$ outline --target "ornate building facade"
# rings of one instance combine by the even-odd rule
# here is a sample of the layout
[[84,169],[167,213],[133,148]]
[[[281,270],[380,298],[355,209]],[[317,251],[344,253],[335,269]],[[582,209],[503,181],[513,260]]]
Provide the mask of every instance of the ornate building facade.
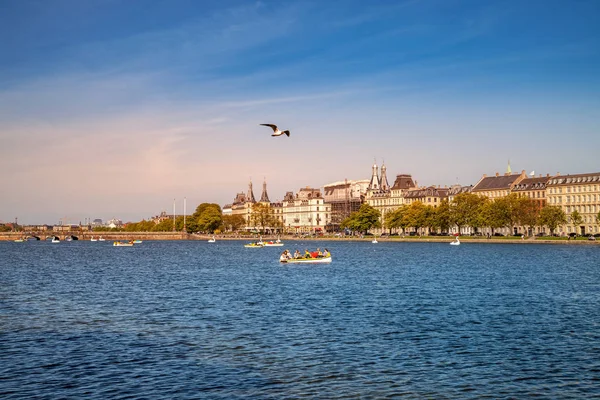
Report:
[[397,175],[393,185],[390,187],[388,183],[386,166],[382,163],[381,171],[381,175],[378,174],[378,167],[376,163],[372,167],[372,174],[366,195],[366,202],[381,213],[381,218],[382,226],[385,219],[385,215],[405,204],[405,196],[407,192],[416,187],[416,183],[413,180],[411,174],[403,174]]
[[[561,207],[567,216],[568,223],[558,228],[558,232],[569,233],[577,233],[583,235],[595,234],[600,233],[600,226],[597,218],[600,211],[600,173],[585,173],[587,174],[568,175],[562,176],[559,174],[549,178],[546,187],[548,205],[557,206]],[[582,221],[576,225],[570,215],[576,210],[582,218]]]
[[299,190],[295,195],[291,192],[287,192],[282,203],[282,221],[284,231],[288,233],[317,233],[324,232],[328,224],[330,224],[331,212],[331,205],[325,203],[324,199],[319,189],[307,187]]
[[245,221],[245,230],[250,231],[255,231],[259,228],[255,224],[252,218],[253,206],[258,203],[267,204],[270,206],[275,217],[280,222],[274,226],[264,227],[267,232],[275,232],[280,230],[283,222],[282,203],[271,203],[268,196],[266,179],[264,181],[260,201],[257,202],[254,196],[252,181],[249,182],[248,190],[247,193],[241,192],[236,194],[236,196],[232,204],[224,206],[223,209],[232,215],[241,215]]

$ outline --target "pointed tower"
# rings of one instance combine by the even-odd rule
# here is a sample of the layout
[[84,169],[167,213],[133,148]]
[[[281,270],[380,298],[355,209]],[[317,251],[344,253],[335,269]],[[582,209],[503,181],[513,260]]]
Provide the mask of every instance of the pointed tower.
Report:
[[266,177],[263,182],[263,187],[260,202],[263,203],[270,203],[270,201],[268,197],[267,190]]
[[390,189],[390,187],[387,178],[386,171],[386,167],[384,163],[385,162],[382,162],[381,173],[380,182],[380,186],[383,191],[386,191]]
[[509,158],[507,168],[506,175],[510,175],[512,172],[510,165],[510,160]]
[[374,166],[373,164],[372,169],[372,175],[370,183],[368,189],[371,190],[379,190],[380,188],[380,184],[378,174],[378,167],[375,160]]
[[251,179],[249,183],[248,193],[246,198],[246,202],[255,203],[256,201],[253,192],[252,183]]

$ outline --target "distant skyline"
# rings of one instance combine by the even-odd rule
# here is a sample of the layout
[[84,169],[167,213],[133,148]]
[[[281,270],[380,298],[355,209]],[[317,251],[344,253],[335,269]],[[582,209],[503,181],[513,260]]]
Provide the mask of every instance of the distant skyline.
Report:
[[[5,0],[0,3],[0,222],[53,224],[65,219],[78,223],[86,218],[140,220],[165,211],[170,214],[175,197],[177,213],[182,213],[184,196],[189,214],[200,202],[230,204],[238,192],[245,191],[251,178],[258,197],[265,177],[271,201],[281,200],[286,191],[344,180],[369,179],[373,160],[385,161],[390,185],[397,174],[408,173],[422,185],[475,184],[483,174],[503,173],[509,158],[513,172],[536,170],[536,174],[571,174],[600,171],[600,1],[540,1],[411,0],[401,1],[247,1]],[[272,123],[291,131],[291,137],[275,137],[260,123]]]

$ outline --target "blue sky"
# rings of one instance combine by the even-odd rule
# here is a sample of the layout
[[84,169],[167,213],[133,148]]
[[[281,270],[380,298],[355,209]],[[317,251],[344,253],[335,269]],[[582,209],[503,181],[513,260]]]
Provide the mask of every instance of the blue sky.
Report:
[[[173,199],[180,214],[185,196],[189,213],[200,202],[228,203],[253,180],[257,197],[265,177],[272,202],[282,198],[285,192],[347,179],[368,179],[374,158],[380,166],[384,159],[391,182],[397,173],[411,173],[420,185],[474,184],[482,175],[505,171],[508,158],[514,171],[567,174],[599,171],[600,110],[600,1],[465,1],[457,0],[355,1],[240,1],[0,0],[0,181],[4,189],[0,201],[0,220],[28,223],[57,223],[60,218],[75,222],[88,218],[118,218],[133,222],[172,209]],[[275,123],[292,132],[291,137],[272,138],[262,123]]]

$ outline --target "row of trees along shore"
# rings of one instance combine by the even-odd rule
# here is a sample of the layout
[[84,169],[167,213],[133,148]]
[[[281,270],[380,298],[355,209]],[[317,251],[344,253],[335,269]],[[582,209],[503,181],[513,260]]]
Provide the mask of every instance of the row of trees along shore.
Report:
[[[556,206],[550,206],[540,207],[536,200],[514,194],[510,194],[501,198],[491,199],[470,193],[463,193],[454,197],[452,201],[442,200],[438,207],[433,207],[418,201],[405,205],[385,214],[382,225],[380,212],[368,204],[363,204],[359,210],[353,213],[341,223],[343,227],[356,232],[367,233],[370,229],[377,228],[387,229],[391,233],[398,230],[406,232],[409,228],[420,234],[427,227],[429,232],[447,232],[452,227],[457,226],[460,232],[462,228],[469,227],[475,232],[482,228],[489,228],[492,235],[496,229],[505,228],[511,229],[516,226],[522,226],[528,230],[537,227],[547,227],[552,235],[558,226],[565,224],[569,221],[577,227],[583,222],[583,218],[578,211],[573,211],[568,218],[562,209]],[[600,223],[600,212],[596,216],[596,220]]]
[[[202,203],[196,209],[194,213],[186,218],[182,215],[175,218],[175,222],[171,219],[166,219],[158,223],[151,220],[143,220],[139,222],[129,222],[121,229],[102,227],[95,228],[94,231],[104,231],[119,230],[129,232],[166,232],[174,230],[180,232],[184,230],[189,233],[201,232],[208,233],[220,233],[226,231],[237,231],[246,226],[246,222],[243,216],[239,215],[223,215],[221,207],[217,204],[211,203]],[[281,228],[283,225],[276,217],[273,209],[267,204],[259,203],[255,203],[252,208],[250,222],[253,226],[262,231],[266,228]]]

